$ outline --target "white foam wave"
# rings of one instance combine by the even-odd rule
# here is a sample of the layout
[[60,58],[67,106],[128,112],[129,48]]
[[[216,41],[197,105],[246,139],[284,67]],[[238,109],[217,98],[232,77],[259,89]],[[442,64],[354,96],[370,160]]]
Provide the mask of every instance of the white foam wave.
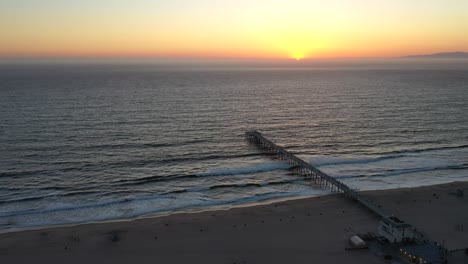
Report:
[[234,168],[214,168],[210,169],[206,172],[195,175],[202,177],[207,176],[215,176],[234,175],[249,174],[279,170],[285,170],[291,167],[288,163],[273,162],[260,163],[252,165]]

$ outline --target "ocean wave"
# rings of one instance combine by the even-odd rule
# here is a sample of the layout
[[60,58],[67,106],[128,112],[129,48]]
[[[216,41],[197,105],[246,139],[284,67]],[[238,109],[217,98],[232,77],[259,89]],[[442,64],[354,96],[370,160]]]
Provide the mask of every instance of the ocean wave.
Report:
[[362,164],[365,164],[387,160],[396,159],[401,158],[406,156],[404,155],[394,155],[392,156],[384,156],[372,158],[354,159],[320,159],[313,160],[309,163],[315,165],[313,166],[322,167],[338,165]]
[[[147,196],[131,198],[115,199],[98,203],[77,205],[61,206],[54,207],[41,210],[32,209],[15,211],[4,212],[0,212],[0,218],[3,218],[15,216],[36,215],[59,212],[65,212],[69,211],[86,209],[95,208],[108,207],[120,204],[130,203],[134,202],[151,200],[164,199],[176,199],[177,197],[171,195],[192,192],[204,192],[204,191],[222,188],[242,188],[255,186],[257,187],[261,186],[274,185],[287,184],[296,182],[302,180],[293,180],[291,181],[276,181],[261,183],[226,184],[215,185],[207,187],[196,187],[188,189],[183,189],[171,191],[164,193]],[[252,196],[256,198],[256,195]]]
[[369,158],[352,158],[348,159],[336,158],[315,158],[309,159],[309,163],[313,165],[318,167],[322,167],[340,165],[361,164],[365,164],[383,161],[386,160],[398,159],[410,156],[408,154],[442,150],[459,149],[468,148],[468,145],[460,145],[458,146],[452,146],[436,147],[416,149],[407,149],[384,152],[378,153],[379,157]]
[[212,177],[232,175],[242,175],[273,171],[278,170],[287,170],[290,166],[285,163],[270,162],[272,163],[262,163],[251,166],[244,167],[238,168],[219,168],[209,169],[207,172],[195,174],[178,174],[163,176],[158,175],[145,177],[134,179],[124,179],[113,182],[120,185],[143,185],[148,183],[157,182],[162,182],[178,180],[191,179],[205,177]]
[[[96,207],[109,206],[115,204],[128,203],[128,202],[145,200],[150,199],[156,199],[177,198],[170,195],[192,192],[203,192],[216,189],[229,188],[263,187],[261,186],[288,184],[301,181],[303,179],[295,179],[295,180],[263,182],[259,183],[255,182],[251,182],[234,184],[220,184],[204,187],[198,187],[174,190],[158,194],[154,194],[150,196],[130,198],[118,199],[101,203],[80,205],[65,207],[59,207],[38,211],[33,209],[20,211],[8,212],[0,212],[0,218],[3,217],[32,214],[74,210]],[[93,191],[88,192],[84,191],[82,192],[76,192],[61,194],[51,195],[36,197],[29,197],[1,202],[5,204],[37,200],[53,197],[60,199],[60,197],[72,196],[82,194],[86,194],[97,193]],[[113,194],[111,191],[109,194]]]
[[150,142],[143,143],[137,143],[132,142],[112,144],[91,144],[77,145],[75,146],[66,144],[62,145],[54,145],[34,146],[30,146],[26,147],[18,148],[18,150],[31,152],[32,151],[42,152],[51,151],[56,152],[56,151],[65,149],[68,151],[72,151],[76,150],[80,151],[93,150],[109,150],[132,149],[140,149],[154,148],[171,147],[185,145],[197,144],[201,143],[205,143],[208,141],[200,139],[201,140],[188,140],[179,142],[175,142],[171,143],[170,142],[162,143],[148,143]]
[[368,178],[385,177],[396,176],[406,174],[421,172],[435,171],[452,170],[461,170],[468,169],[468,164],[464,164],[460,165],[439,166],[427,167],[413,168],[397,169],[387,170],[383,173],[370,174],[362,175],[338,176],[334,177],[338,179],[355,178]]
[[459,145],[457,146],[446,146],[434,147],[415,149],[407,149],[397,150],[386,152],[382,152],[378,154],[385,155],[391,154],[410,153],[417,153],[426,152],[443,150],[458,149],[468,148],[468,145]]
[[38,196],[25,197],[21,198],[8,200],[4,200],[0,201],[0,204],[18,203],[19,202],[34,201],[41,200],[54,197],[68,197],[80,195],[85,195],[101,193],[97,191],[73,191],[75,192],[70,192],[58,194],[54,194]]
[[297,179],[287,180],[280,181],[262,182],[256,182],[236,183],[220,184],[214,185],[207,187],[197,187],[186,189],[182,189],[166,192],[160,195],[178,194],[180,193],[195,192],[201,192],[218,189],[224,189],[226,188],[231,189],[236,188],[257,187],[261,187],[275,185],[280,185],[293,183],[303,181],[302,177]]
[[[212,208],[215,206],[230,206],[241,204],[263,201],[276,198],[287,197],[295,197],[321,195],[328,193],[327,191],[310,189],[310,190],[270,192],[250,195],[249,196],[223,200],[213,200],[209,201],[203,200],[196,200],[190,199],[188,203],[175,205],[162,208],[155,208],[129,213],[123,216],[121,215],[112,216],[97,214],[86,214],[86,219],[72,220],[65,220],[67,215],[61,215],[64,217],[60,217],[60,222],[34,222],[32,223],[24,218],[21,220],[18,217],[30,215],[39,215],[58,212],[56,211],[73,211],[87,209],[98,209],[101,213],[107,211],[98,208],[107,207],[117,204],[130,203],[144,201],[150,202],[153,200],[160,199],[160,197],[156,196],[130,200],[126,199],[110,202],[92,205],[77,206],[68,208],[66,207],[54,209],[48,209],[40,211],[26,211],[8,215],[0,215],[0,219],[15,216],[17,221],[20,220],[21,224],[17,222],[12,228],[21,228],[48,225],[55,225],[75,223],[80,223],[94,221],[105,221],[123,218],[131,218],[155,213],[183,211],[184,209],[207,208]],[[4,226],[9,229],[9,223]],[[50,221],[47,216],[44,218]]]
[[169,164],[200,161],[228,159],[236,159],[263,155],[260,153],[245,153],[247,154],[229,155],[204,155],[188,157],[183,157],[164,159],[136,159],[132,160],[101,162],[97,163],[85,162],[73,162],[73,166],[62,167],[54,169],[25,170],[21,171],[16,170],[14,171],[10,171],[0,172],[0,178],[11,178],[37,176],[43,174],[50,174],[60,172],[71,172],[75,171],[79,172],[84,171],[99,171],[103,168],[125,168],[138,167],[161,164]]
[[126,198],[107,201],[98,203],[78,205],[59,206],[41,210],[31,209],[15,211],[5,212],[0,213],[0,218],[15,216],[25,215],[29,215],[42,214],[54,212],[61,212],[77,210],[83,209],[104,207],[113,205],[118,204],[126,203],[134,201],[143,200],[154,199],[161,198],[161,195],[156,195],[151,197],[145,197],[130,199]]
[[54,170],[32,170],[30,171],[16,171],[0,172],[0,178],[15,178],[24,176],[37,175],[53,171]]
[[258,183],[253,183],[233,184],[223,184],[211,186],[208,188],[211,190],[215,189],[234,188],[254,187],[260,187],[272,185],[279,185],[288,184],[300,181],[302,181],[302,179],[297,179],[299,180],[291,180],[277,181]]
[[[327,150],[331,153],[339,155],[352,154],[360,153],[365,154],[370,154],[383,156],[395,154],[418,153],[436,151],[442,150],[459,149],[468,148],[468,145],[448,146],[432,147],[412,149],[404,149],[398,150],[384,151],[372,152],[372,148],[378,145],[379,146],[388,145],[392,146],[396,144],[395,142],[389,142],[369,145],[371,144],[348,145],[347,148],[341,149],[340,147],[339,149]],[[319,149],[318,151],[307,150],[317,148],[316,144],[315,146],[300,146],[301,151],[296,154],[303,155],[315,155],[320,153]],[[408,142],[400,143],[406,146],[414,145],[418,146],[422,144],[439,144],[441,141],[424,141],[422,142]]]
[[205,177],[208,176],[214,176],[235,175],[252,174],[254,173],[267,172],[279,170],[285,170],[291,167],[288,163],[272,162],[267,163],[261,163],[249,166],[238,168],[217,168],[211,169],[204,173],[197,174],[197,176]]
[[177,180],[195,178],[199,177],[198,176],[191,174],[176,174],[178,175],[159,176],[159,175],[143,177],[142,178],[130,179],[123,179],[114,181],[113,183],[123,186],[128,185],[132,186],[133,185],[141,185],[154,182],[161,182]]
[[186,162],[199,161],[227,159],[235,159],[249,157],[253,157],[263,155],[260,153],[247,153],[245,154],[238,154],[234,155],[226,154],[219,154],[201,155],[185,157],[172,158],[168,159],[163,159],[159,161],[162,163],[177,163]]

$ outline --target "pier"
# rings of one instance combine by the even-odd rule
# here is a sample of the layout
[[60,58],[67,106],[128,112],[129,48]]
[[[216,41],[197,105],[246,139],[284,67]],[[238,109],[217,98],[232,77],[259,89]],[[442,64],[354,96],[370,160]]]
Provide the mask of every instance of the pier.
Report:
[[257,131],[249,131],[244,134],[250,142],[266,152],[276,155],[280,159],[288,163],[297,168],[300,175],[317,183],[321,187],[330,189],[333,192],[338,192],[342,193],[346,196],[357,201],[372,212],[383,218],[388,218],[390,214],[384,211],[380,206],[365,198],[356,191],[334,177],[330,176],[289,152],[282,147],[277,145],[264,137],[262,134]]

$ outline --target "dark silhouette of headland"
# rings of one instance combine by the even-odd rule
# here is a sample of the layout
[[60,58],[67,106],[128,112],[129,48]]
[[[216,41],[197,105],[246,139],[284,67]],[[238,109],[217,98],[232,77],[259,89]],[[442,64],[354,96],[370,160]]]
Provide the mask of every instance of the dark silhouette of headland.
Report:
[[446,52],[442,53],[438,53],[421,55],[412,55],[406,56],[403,58],[432,58],[451,59],[468,59],[468,52]]

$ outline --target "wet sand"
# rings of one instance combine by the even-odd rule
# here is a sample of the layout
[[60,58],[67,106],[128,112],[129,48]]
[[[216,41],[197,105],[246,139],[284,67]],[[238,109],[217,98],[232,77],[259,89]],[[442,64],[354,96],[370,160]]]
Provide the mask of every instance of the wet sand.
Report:
[[[217,211],[194,213],[186,213],[127,221],[51,228],[38,230],[9,233],[0,235],[0,263],[214,263],[386,263],[383,258],[375,256],[367,250],[347,251],[349,237],[357,233],[375,232],[379,219],[355,202],[348,200],[339,194],[320,197],[286,201],[271,204]],[[461,182],[448,184],[417,188],[364,192],[370,197],[401,218],[414,225],[432,238],[446,245],[449,250],[468,247],[468,182]],[[464,190],[464,196],[459,195],[458,189]]]

